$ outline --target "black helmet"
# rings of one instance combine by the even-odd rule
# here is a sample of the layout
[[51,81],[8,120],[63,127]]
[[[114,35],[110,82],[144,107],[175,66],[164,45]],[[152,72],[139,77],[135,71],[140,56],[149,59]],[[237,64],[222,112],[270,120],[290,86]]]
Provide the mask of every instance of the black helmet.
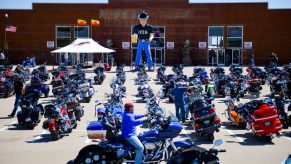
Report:
[[148,19],[149,17],[149,16],[146,12],[142,11],[139,15],[138,13],[138,19]]

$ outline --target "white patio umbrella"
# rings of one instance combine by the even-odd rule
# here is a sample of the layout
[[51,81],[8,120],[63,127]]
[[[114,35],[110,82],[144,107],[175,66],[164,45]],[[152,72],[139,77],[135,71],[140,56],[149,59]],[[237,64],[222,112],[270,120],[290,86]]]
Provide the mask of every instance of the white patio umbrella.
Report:
[[115,51],[104,47],[100,45],[92,39],[90,38],[78,38],[70,44],[62,48],[52,51],[50,52],[53,53],[108,53],[115,52]]

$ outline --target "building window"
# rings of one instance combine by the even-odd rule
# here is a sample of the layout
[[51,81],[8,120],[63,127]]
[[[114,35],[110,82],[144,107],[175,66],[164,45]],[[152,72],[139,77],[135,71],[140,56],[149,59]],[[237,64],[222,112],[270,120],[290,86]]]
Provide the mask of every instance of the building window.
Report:
[[66,46],[70,44],[71,42],[71,27],[69,26],[56,26],[56,47],[58,48]]
[[228,26],[227,29],[227,44],[228,48],[242,48],[243,42],[243,27],[241,26]]
[[89,26],[75,26],[74,29],[74,36],[75,40],[77,38],[89,38]]
[[208,48],[223,48],[223,43],[224,27],[222,26],[209,26],[208,29]]

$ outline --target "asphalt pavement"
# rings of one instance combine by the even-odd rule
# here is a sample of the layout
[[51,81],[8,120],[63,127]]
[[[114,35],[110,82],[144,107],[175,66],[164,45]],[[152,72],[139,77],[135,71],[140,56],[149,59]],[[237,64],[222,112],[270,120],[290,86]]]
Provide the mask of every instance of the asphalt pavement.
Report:
[[[96,120],[95,113],[95,100],[106,101],[104,93],[113,93],[109,85],[111,79],[115,78],[115,67],[110,72],[106,72],[106,77],[102,85],[94,85],[95,93],[90,103],[82,103],[85,109],[85,113],[78,125],[69,135],[63,136],[59,141],[52,141],[49,132],[42,129],[42,124],[45,119],[43,117],[39,124],[32,131],[18,126],[17,118],[9,118],[6,116],[12,112],[15,96],[4,99],[0,97],[0,164],[38,164],[36,163],[48,164],[52,163],[61,164],[65,163],[76,156],[80,149],[89,144],[94,144],[87,137],[86,127],[89,121]],[[291,152],[291,128],[281,131],[280,137],[276,137],[270,142],[266,142],[261,138],[253,135],[252,131],[240,129],[228,123],[226,117],[222,114],[226,108],[225,102],[226,98],[216,98],[214,101],[216,111],[222,122],[222,126],[219,132],[215,133],[215,139],[222,139],[224,143],[219,148],[227,151],[218,155],[221,163],[230,164],[256,164],[260,163],[269,164],[280,164]],[[145,103],[139,101],[135,94],[137,94],[137,87],[133,81],[137,76],[137,72],[130,72],[129,67],[125,67],[127,79],[125,83],[127,90],[127,95],[122,102],[131,101],[135,104],[135,113],[142,114],[146,112],[145,107]],[[207,139],[196,134],[190,121],[188,121],[181,133],[175,140],[186,140],[204,148],[211,148],[213,145]],[[152,79],[149,84],[156,94],[162,86],[154,80],[156,77],[156,72],[147,72]],[[159,104],[169,113],[175,114],[175,105],[164,100]],[[260,99],[267,97],[270,91],[268,85],[264,85],[259,98]],[[193,67],[184,67],[184,73],[190,77]],[[53,98],[51,92],[49,98],[41,98],[40,102],[44,104]],[[240,101],[245,102],[250,101],[250,97],[247,96]],[[171,67],[167,67],[165,74],[172,73]],[[86,73],[87,78],[91,78],[95,75],[92,73]],[[209,72],[210,66],[205,68]],[[148,130],[142,128],[141,131]],[[228,73],[228,67],[225,72]]]

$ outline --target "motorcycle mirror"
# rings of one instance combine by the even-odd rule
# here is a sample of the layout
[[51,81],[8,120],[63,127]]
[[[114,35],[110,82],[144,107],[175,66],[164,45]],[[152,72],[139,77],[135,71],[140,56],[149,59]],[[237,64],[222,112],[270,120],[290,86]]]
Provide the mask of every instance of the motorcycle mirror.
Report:
[[220,146],[223,142],[223,140],[222,139],[218,139],[214,141],[214,144],[213,148],[216,146]]

